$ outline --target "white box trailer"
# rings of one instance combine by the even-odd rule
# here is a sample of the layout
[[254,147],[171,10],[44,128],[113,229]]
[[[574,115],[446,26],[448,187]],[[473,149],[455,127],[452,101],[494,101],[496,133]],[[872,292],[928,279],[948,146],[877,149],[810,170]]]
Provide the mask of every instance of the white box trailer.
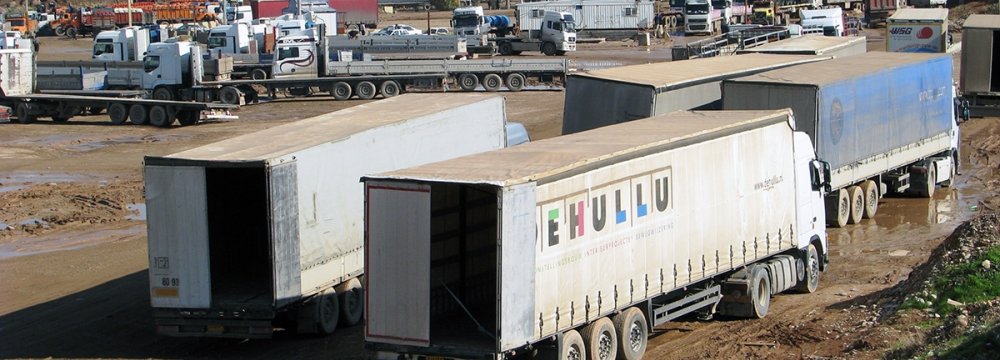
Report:
[[919,9],[914,8],[905,8],[897,10],[887,21],[886,51],[893,52],[942,53],[947,52],[951,42],[948,30],[948,16],[949,10],[945,8]]
[[1000,116],[1000,48],[993,46],[1000,42],[1000,15],[974,14],[969,16],[963,24],[962,35],[962,47],[960,73],[960,86],[963,96],[969,103],[971,114],[975,116]]
[[9,49],[4,49],[0,50],[0,86],[1,96],[29,95],[33,92],[35,81],[35,63],[33,54],[30,47],[25,48]]
[[759,46],[738,51],[737,54],[769,54],[802,55],[831,56],[838,57],[867,53],[867,38],[863,36],[857,36],[837,37],[813,35],[811,36],[801,36],[769,43]]
[[541,28],[545,11],[566,12],[572,14],[579,38],[598,37],[607,37],[613,39],[627,38],[635,35],[636,30],[647,29],[654,27],[655,5],[654,1],[612,0],[559,0],[551,1],[523,2],[517,5],[517,19],[521,30],[536,30]]
[[315,117],[162,157],[145,157],[145,176],[148,225],[150,296],[158,333],[176,336],[270,338],[275,324],[303,332],[331,333],[339,323],[351,325],[361,320],[360,276],[363,269],[363,186],[359,181],[361,176],[502,148],[505,144],[505,113],[503,97],[478,95],[442,96],[427,94],[408,94]]
[[604,126],[682,110],[706,110],[721,109],[721,93],[720,82],[725,79],[734,78],[785,67],[830,59],[826,57],[791,55],[770,55],[750,54],[745,56],[728,56],[697,59],[688,61],[666,62],[610,68],[574,74],[567,76],[562,133],[569,134]]
[[771,295],[795,287],[814,292],[827,257],[822,196],[827,168],[814,155],[808,135],[795,131],[790,110],[727,112],[679,112],[540,141],[511,148],[366,177],[366,346],[382,357],[388,353],[500,360],[537,349],[560,351],[559,358],[587,358],[584,353],[596,347],[622,359],[637,359],[644,351],[649,328],[694,311],[752,317],[765,316]]

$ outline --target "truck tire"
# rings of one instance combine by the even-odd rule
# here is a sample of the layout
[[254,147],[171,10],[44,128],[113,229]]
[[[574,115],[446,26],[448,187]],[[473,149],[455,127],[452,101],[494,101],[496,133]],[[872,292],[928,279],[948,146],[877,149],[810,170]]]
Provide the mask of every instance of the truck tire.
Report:
[[332,85],[329,91],[331,95],[337,100],[346,100],[350,98],[352,94],[352,90],[350,84],[340,81],[342,82],[337,82]]
[[526,80],[524,75],[519,73],[512,73],[507,76],[505,83],[508,89],[513,92],[517,92],[523,90]]
[[550,56],[554,56],[556,53],[556,48],[555,44],[550,42],[547,42],[542,45],[541,52],[545,55]]
[[819,284],[820,270],[818,252],[814,244],[810,244],[805,252],[803,260],[803,271],[799,272],[804,275],[799,280],[793,289],[798,292],[803,293],[814,293],[817,289]]
[[77,35],[78,32],[76,28],[72,27],[70,27],[66,29],[65,36],[71,38],[75,39]]
[[301,334],[317,334],[328,335],[333,333],[336,329],[339,316],[338,313],[338,303],[337,294],[331,289],[319,294],[305,303],[298,311],[298,321],[297,332]]
[[16,105],[15,114],[17,117],[19,123],[24,124],[34,123],[37,119],[37,115],[32,114],[30,106],[28,104],[21,102]]
[[362,81],[357,84],[354,91],[360,99],[369,100],[375,97],[377,93],[377,89],[373,82],[367,81]]
[[116,124],[116,125],[125,123],[128,119],[129,114],[128,107],[121,103],[112,103],[108,108],[108,114],[112,124]]
[[761,266],[754,266],[750,273],[750,279],[749,288],[751,304],[751,311],[747,317],[759,319],[765,317],[769,309],[771,294],[771,289],[770,278],[765,267]]
[[170,101],[174,100],[173,92],[170,88],[166,87],[159,87],[154,90],[152,94],[152,98],[156,100],[161,100]]
[[254,69],[250,71],[249,75],[250,79],[255,80],[264,80],[268,78],[268,75],[266,70],[257,68],[259,69]]
[[850,212],[850,201],[848,193],[845,189],[839,189],[839,190],[826,196],[824,200],[825,204],[827,221],[829,226],[838,228],[846,226],[847,224]]
[[955,179],[957,175],[958,165],[956,161],[955,162],[956,156],[954,155],[950,157],[950,165],[951,173],[948,180],[942,181],[941,184],[942,187],[951,187],[955,183]]
[[630,307],[613,317],[613,323],[617,336],[618,348],[617,359],[630,360],[637,360],[642,357],[647,347],[648,335],[647,321],[642,311],[635,307]]
[[618,345],[614,325],[608,318],[602,317],[583,328],[581,333],[589,359],[596,360],[612,360],[616,358],[618,350],[617,349]]
[[560,352],[559,357],[560,360],[569,359],[577,359],[581,360],[586,358],[586,347],[581,335],[575,330],[570,330],[563,334],[559,348]]
[[[936,178],[936,168],[934,164],[926,161],[926,171],[918,177],[916,182],[912,183],[910,190],[919,197],[925,198],[929,198],[933,196],[936,186],[935,180]],[[911,171],[911,180],[914,179],[913,173]]]
[[219,96],[221,101],[226,104],[235,105],[240,105],[240,99],[242,95],[240,91],[236,87],[230,86],[226,86],[221,89]]
[[174,117],[170,113],[166,107],[160,105],[156,105],[151,107],[149,111],[149,120],[150,124],[154,126],[163,128],[170,127],[174,121]]
[[56,35],[61,37],[66,35],[66,28],[62,26],[59,26],[55,28],[54,31]]
[[459,75],[458,80],[457,78],[460,88],[464,91],[474,91],[479,85],[479,79],[475,74],[467,73]]
[[847,189],[850,200],[850,210],[848,222],[850,224],[858,224],[862,220],[865,209],[865,197],[864,192],[860,186],[854,185],[856,186],[851,186]]
[[497,74],[490,73],[484,76],[483,81],[482,79],[482,84],[484,88],[487,92],[494,92],[498,91],[503,84],[502,78]]
[[199,119],[200,112],[196,110],[183,110],[178,112],[177,116],[177,120],[181,126],[186,126],[193,125],[197,123]]
[[513,55],[514,51],[513,50],[513,46],[508,42],[504,42],[499,45],[499,51],[500,55],[509,56],[509,55]]
[[873,180],[869,180],[861,185],[865,204],[863,217],[867,219],[873,219],[878,209],[879,193],[879,187]]
[[133,104],[129,109],[129,117],[132,123],[136,125],[145,125],[148,121],[148,110],[145,105],[137,104]]
[[388,98],[396,96],[400,94],[401,90],[399,83],[393,80],[387,80],[382,83],[379,91],[383,98]]
[[357,278],[353,278],[337,286],[336,291],[339,297],[340,313],[340,317],[339,321],[346,326],[353,326],[361,322],[363,315],[363,307],[364,303],[362,287],[360,282]]

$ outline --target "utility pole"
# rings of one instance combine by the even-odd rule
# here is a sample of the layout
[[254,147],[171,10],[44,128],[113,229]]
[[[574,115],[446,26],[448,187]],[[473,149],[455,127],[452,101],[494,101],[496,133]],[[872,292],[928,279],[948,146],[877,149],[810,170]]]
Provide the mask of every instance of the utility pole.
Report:
[[133,17],[132,0],[128,0],[127,3],[127,12],[128,12],[127,16],[128,22],[127,22],[129,27],[133,27]]

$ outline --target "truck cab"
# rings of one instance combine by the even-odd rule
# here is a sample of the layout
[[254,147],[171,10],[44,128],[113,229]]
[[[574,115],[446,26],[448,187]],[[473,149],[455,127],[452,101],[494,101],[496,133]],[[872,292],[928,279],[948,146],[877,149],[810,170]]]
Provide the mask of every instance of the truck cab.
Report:
[[236,23],[231,25],[225,25],[217,26],[210,31],[207,44],[209,51],[213,53],[219,52],[225,54],[245,54],[250,53],[249,47],[252,36],[248,24],[244,23]]
[[182,41],[168,41],[150,45],[143,59],[143,76],[142,81],[143,89],[150,91],[162,87],[173,87],[181,85],[190,86],[195,85],[196,81],[201,79],[201,71],[203,71],[201,49],[197,43]]
[[523,51],[540,51],[548,55],[563,55],[568,51],[576,51],[576,37],[575,20],[570,12],[545,11],[539,29],[523,29],[519,35],[513,35],[515,27],[509,18],[503,15],[489,16],[484,15],[483,8],[479,6],[458,8],[454,10],[451,24],[455,34],[465,39],[471,52],[498,52],[502,55],[516,55]]
[[685,3],[685,34],[713,34],[725,32],[730,20],[732,17],[732,0],[687,0]]
[[456,35],[466,38],[468,44],[473,45],[484,45],[488,43],[487,35],[490,29],[489,25],[484,22],[484,12],[482,6],[473,6],[471,7],[462,7],[456,8],[453,12],[453,17],[451,21],[451,25]]
[[323,63],[325,53],[319,44],[318,38],[309,30],[296,34],[290,34],[279,39],[275,49],[275,59],[272,65],[272,78],[305,78],[317,77],[319,64]]
[[252,24],[253,20],[252,9],[250,6],[237,6],[233,7],[226,7],[226,19],[228,24],[235,24],[239,23]]
[[123,29],[102,31],[95,36],[93,46],[92,59],[99,61],[110,61],[114,62],[133,61],[138,61],[142,59],[142,54],[146,52],[150,44],[149,30],[138,27],[128,27]]
[[832,8],[830,9],[825,9],[809,10],[803,9],[800,13],[801,24],[804,31],[808,32],[811,30],[822,30],[823,35],[837,37],[844,36],[845,29],[845,25],[842,8]]

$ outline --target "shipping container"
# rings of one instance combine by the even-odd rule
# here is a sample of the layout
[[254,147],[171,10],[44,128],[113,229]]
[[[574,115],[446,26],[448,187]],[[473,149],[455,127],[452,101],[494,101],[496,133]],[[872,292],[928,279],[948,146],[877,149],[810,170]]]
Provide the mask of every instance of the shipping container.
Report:
[[972,94],[987,96],[1000,96],[1000,15],[973,14],[969,16],[963,25],[962,41],[963,41],[960,72],[961,72],[960,81],[962,92],[967,97]]
[[958,159],[958,129],[953,109],[955,94],[952,77],[952,59],[949,55],[872,52],[813,64],[809,64],[723,81],[723,109],[730,110],[770,109],[792,108],[795,116],[796,129],[808,133],[816,147],[817,156],[832,167],[831,183],[833,191],[828,198],[828,220],[835,226],[841,226],[874,216],[881,196],[886,192],[907,192],[927,197],[932,195],[937,184],[950,184],[954,176]]
[[34,55],[30,46],[25,48],[7,49],[0,53],[0,90],[4,96],[30,95],[35,87],[35,62]]
[[750,55],[715,57],[684,61],[625,66],[571,74],[567,78],[563,117],[563,134],[569,134],[604,126],[667,113],[674,111],[695,109],[708,110],[721,108],[720,80],[738,77],[784,67],[829,59],[829,57],[816,57],[792,55],[774,55],[748,54]]
[[360,176],[502,148],[505,144],[505,110],[502,96],[410,94],[358,106],[169,155],[145,157],[145,177],[148,226],[150,297],[159,334],[178,336],[269,338],[276,325],[302,332],[331,333],[339,324],[354,325],[361,319],[361,286],[357,279],[363,272],[363,188]]
[[288,1],[284,0],[271,1],[265,0],[260,1],[252,1],[250,2],[252,12],[255,19],[268,18],[274,18],[282,15],[282,10],[288,7]]
[[642,357],[651,327],[692,312],[715,313],[756,318],[765,316],[771,295],[797,286],[806,292],[815,291],[827,254],[822,204],[823,166],[816,160],[808,136],[794,130],[789,110],[726,112],[678,112],[446,161],[365,177],[366,197],[366,346],[385,359],[391,353],[467,359],[506,359],[535,351],[556,350],[558,359],[585,358],[593,348],[607,353],[602,358],[635,359]]
[[738,54],[758,53],[767,54],[802,55],[818,55],[839,57],[867,53],[867,40],[865,36],[855,37],[807,36],[801,36],[793,38],[782,40],[751,48],[738,51]]
[[921,9],[905,8],[896,11],[887,21],[886,51],[897,52],[943,53],[947,51],[951,43],[948,31],[948,8]]
[[603,37],[614,39],[634,36],[636,30],[654,27],[654,2],[642,0],[638,1],[624,0],[559,0],[555,1],[524,2],[517,5],[517,17],[520,28],[524,30],[540,30],[545,11],[567,12],[572,14],[578,35],[582,38],[589,38]]

